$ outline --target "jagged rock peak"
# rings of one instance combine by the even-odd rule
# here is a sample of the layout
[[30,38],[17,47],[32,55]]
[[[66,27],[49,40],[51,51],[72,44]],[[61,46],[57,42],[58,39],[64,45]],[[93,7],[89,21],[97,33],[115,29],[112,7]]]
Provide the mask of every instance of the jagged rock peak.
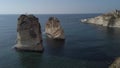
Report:
[[106,13],[101,16],[113,16],[117,18],[120,17],[120,10],[114,10],[114,11],[107,13]]
[[50,17],[49,20],[50,21],[52,21],[61,22],[57,19],[59,18],[57,18],[53,16],[54,17]]
[[21,17],[18,18],[18,20],[22,20],[26,18],[27,19],[31,20],[38,21],[38,18],[33,15],[27,15],[23,14],[19,16]]

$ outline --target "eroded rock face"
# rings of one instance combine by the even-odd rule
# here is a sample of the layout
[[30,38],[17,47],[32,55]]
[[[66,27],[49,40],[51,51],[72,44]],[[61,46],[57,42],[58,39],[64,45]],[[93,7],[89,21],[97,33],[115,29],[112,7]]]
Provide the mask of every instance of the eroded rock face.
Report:
[[45,32],[48,37],[54,39],[60,40],[64,40],[65,38],[64,34],[64,30],[62,28],[60,24],[60,21],[55,17],[50,17],[46,24],[45,28]]
[[109,68],[120,68],[120,58],[117,58],[110,66]]
[[22,15],[18,18],[17,29],[17,44],[13,47],[17,49],[17,50],[30,51],[36,51],[40,52],[38,51],[42,52],[43,51],[42,38],[41,33],[42,35],[41,30],[41,28],[38,18],[34,17],[36,16],[30,15]]
[[120,27],[120,11],[119,10],[115,10],[115,11],[105,14],[92,18],[85,19],[81,19],[81,22],[83,22],[95,24],[109,27]]

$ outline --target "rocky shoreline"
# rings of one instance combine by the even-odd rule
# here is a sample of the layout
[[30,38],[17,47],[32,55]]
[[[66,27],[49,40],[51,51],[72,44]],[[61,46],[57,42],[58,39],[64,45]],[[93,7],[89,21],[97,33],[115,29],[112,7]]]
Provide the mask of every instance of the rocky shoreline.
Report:
[[120,28],[120,11],[118,10],[114,10],[116,11],[113,11],[109,13],[104,14],[93,18],[81,19],[81,22],[86,23],[94,24],[108,27],[116,27]]
[[[88,23],[102,26],[109,27],[113,27],[114,28],[115,27],[120,28],[120,10],[117,10],[113,11],[109,13],[104,14],[93,18],[81,19],[81,22],[86,23]],[[109,67],[110,68],[120,68],[120,57],[118,58],[114,61],[113,62]]]

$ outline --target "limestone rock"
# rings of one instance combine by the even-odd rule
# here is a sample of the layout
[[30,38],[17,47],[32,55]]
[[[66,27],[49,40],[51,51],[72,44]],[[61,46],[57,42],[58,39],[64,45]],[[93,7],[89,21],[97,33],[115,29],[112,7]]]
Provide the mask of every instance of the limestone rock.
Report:
[[101,15],[93,18],[83,19],[81,19],[81,22],[90,23],[104,26],[111,27],[120,27],[120,11],[119,10],[115,10],[115,11]]
[[64,34],[64,30],[62,28],[60,24],[60,21],[55,17],[50,17],[46,24],[45,28],[45,32],[48,37],[53,39],[64,40],[65,38]]
[[38,18],[34,17],[36,16],[30,15],[22,15],[18,18],[17,29],[17,43],[14,47],[15,49],[23,51],[31,51],[42,52],[43,51],[42,38],[41,28]]
[[120,68],[120,58],[117,58],[110,66],[109,68]]

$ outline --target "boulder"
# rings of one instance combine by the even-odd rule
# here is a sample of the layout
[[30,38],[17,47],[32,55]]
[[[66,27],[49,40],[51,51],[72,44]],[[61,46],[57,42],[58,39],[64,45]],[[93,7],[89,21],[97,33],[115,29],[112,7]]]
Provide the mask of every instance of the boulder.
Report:
[[109,68],[120,68],[120,57],[118,58],[111,64]]
[[115,10],[115,11],[101,15],[93,18],[83,19],[81,19],[81,22],[89,23],[94,24],[105,26],[110,27],[120,27],[120,11],[119,10]]
[[64,34],[64,30],[62,28],[60,24],[60,21],[55,17],[50,17],[46,24],[45,28],[45,32],[48,38],[59,40],[64,40],[65,38]]
[[23,51],[31,51],[42,52],[43,51],[42,38],[41,28],[38,18],[37,18],[33,15],[22,15],[18,18],[17,29],[17,39],[16,43],[17,43],[14,47],[15,49]]

